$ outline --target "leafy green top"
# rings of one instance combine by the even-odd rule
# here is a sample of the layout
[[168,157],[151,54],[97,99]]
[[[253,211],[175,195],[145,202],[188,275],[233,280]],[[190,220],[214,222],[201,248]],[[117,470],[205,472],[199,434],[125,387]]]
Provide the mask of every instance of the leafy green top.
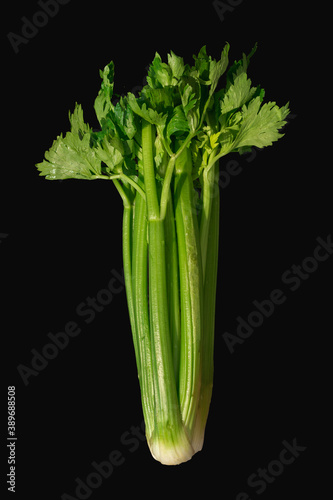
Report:
[[[135,187],[141,168],[141,132],[143,119],[156,127],[155,154],[156,177],[163,179],[169,159],[174,158],[185,147],[190,147],[194,161],[193,178],[199,177],[203,169],[209,168],[220,158],[231,152],[243,153],[255,146],[261,148],[268,146],[282,137],[281,130],[289,113],[289,106],[278,107],[274,101],[263,104],[265,92],[259,86],[254,87],[246,74],[250,59],[256,51],[256,46],[249,54],[233,64],[227,72],[229,44],[226,44],[218,61],[207,55],[205,46],[194,59],[193,67],[184,63],[183,59],[172,52],[168,55],[168,63],[164,63],[157,52],[148,72],[147,83],[137,97],[130,92],[116,103],[112,102],[114,83],[114,66],[112,62],[101,71],[102,84],[94,105],[101,130],[95,133],[84,121],[82,108],[78,103],[70,116],[71,130],[64,135],[59,135],[45,155],[45,159],[36,165],[41,175],[51,180],[72,178],[89,179],[118,179]],[[216,90],[220,80],[226,71],[226,83],[224,89]]]

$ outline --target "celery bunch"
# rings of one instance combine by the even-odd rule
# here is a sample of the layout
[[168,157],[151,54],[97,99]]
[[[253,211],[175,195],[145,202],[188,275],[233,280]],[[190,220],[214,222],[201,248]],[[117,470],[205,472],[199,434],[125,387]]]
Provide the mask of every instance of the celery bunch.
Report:
[[[166,64],[157,53],[149,68],[146,85],[136,98],[131,92],[112,103],[114,84],[114,66],[112,62],[101,71],[102,84],[94,105],[100,128],[96,133],[84,122],[82,108],[78,104],[70,116],[71,130],[57,138],[41,163],[37,164],[40,174],[51,180],[73,178],[95,180],[112,180],[123,201],[123,258],[128,306],[138,372],[148,445],[154,458],[165,464],[178,464],[188,460],[203,446],[205,428],[212,394],[215,303],[218,263],[219,233],[219,160],[231,152],[245,153],[255,146],[261,148],[271,145],[282,136],[280,132],[289,113],[288,104],[279,108],[275,102],[263,103],[265,92],[260,86],[253,86],[247,75],[249,62],[256,49],[228,68],[229,44],[226,44],[218,61],[207,55],[205,46],[194,59],[192,67],[171,51]],[[217,91],[218,82],[225,73],[224,87]]]

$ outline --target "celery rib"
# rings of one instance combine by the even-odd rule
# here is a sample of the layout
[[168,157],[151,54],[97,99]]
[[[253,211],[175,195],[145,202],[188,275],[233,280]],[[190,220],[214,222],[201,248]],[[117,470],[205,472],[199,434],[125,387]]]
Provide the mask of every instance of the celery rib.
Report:
[[152,367],[154,382],[154,430],[151,436],[148,436],[148,443],[153,456],[163,463],[176,463],[190,459],[194,452],[185,432],[181,416],[174,373],[170,331],[166,271],[166,258],[164,221],[159,219],[159,206],[154,169],[152,125],[146,122],[142,130],[142,147],[144,179],[147,204],[148,230],[149,243],[148,247],[149,263],[149,301],[151,348],[152,354]]
[[203,311],[202,310],[202,295],[203,291],[202,282],[202,271],[198,223],[194,203],[193,183],[191,178],[192,164],[188,150],[184,150],[182,154],[176,162],[175,198],[176,208],[176,222],[178,241],[180,275],[181,303],[181,350],[179,396],[183,421],[190,437],[192,437],[196,411],[200,395],[201,377],[201,352]]

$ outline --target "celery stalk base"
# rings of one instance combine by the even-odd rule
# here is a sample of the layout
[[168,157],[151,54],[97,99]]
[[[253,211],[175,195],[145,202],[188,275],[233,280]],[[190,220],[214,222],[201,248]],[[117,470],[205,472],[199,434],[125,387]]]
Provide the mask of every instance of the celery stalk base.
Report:
[[163,429],[164,432],[157,432],[151,437],[153,438],[147,440],[150,451],[154,459],[165,465],[177,465],[189,461],[195,453],[195,451],[190,442],[186,434],[184,429],[180,427],[175,431],[168,429]]

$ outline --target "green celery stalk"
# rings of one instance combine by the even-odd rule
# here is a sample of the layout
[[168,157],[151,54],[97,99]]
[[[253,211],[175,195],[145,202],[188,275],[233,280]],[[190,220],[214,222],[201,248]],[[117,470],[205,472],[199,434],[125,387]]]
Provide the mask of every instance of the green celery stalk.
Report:
[[216,293],[218,270],[219,244],[220,210],[220,195],[218,183],[219,179],[219,166],[217,161],[208,174],[204,176],[203,183],[203,188],[205,201],[209,206],[203,207],[203,212],[209,213],[209,222],[205,221],[201,217],[200,227],[201,249],[206,248],[205,259],[203,262],[204,276],[203,293],[203,322],[204,326],[203,330],[202,351],[202,367],[201,390],[194,432],[194,439],[196,443],[198,451],[202,449],[204,440],[204,436],[212,394],[213,386],[214,364],[214,343],[215,323]]
[[[82,108],[78,103],[70,117],[71,130],[58,136],[37,168],[46,179],[111,180],[123,201],[123,259],[126,291],[148,446],[154,458],[163,464],[172,465],[187,461],[202,448],[212,393],[214,373],[214,336],[219,247],[220,198],[219,187],[219,159],[230,153],[245,153],[254,147],[263,148],[271,145],[283,136],[279,131],[285,126],[290,106],[278,107],[275,102],[263,103],[266,92],[259,86],[254,88],[247,74],[249,63],[257,47],[237,61],[227,71],[229,47],[228,42],[222,51],[220,60],[215,60],[202,48],[191,66],[173,53],[168,54],[168,63],[164,63],[157,52],[148,72],[147,84],[136,98],[131,92],[114,104],[112,100],[114,83],[114,66],[112,62],[101,71],[102,83],[94,106],[101,130],[94,132],[84,120]],[[216,90],[223,75],[225,88]]]
[[169,323],[171,342],[172,346],[174,375],[177,388],[179,383],[180,355],[181,329],[180,308],[179,272],[178,250],[177,245],[177,238],[173,200],[171,196],[169,196],[164,220],[165,234],[166,265],[167,281],[167,289],[169,313]]
[[154,380],[154,430],[152,434],[147,436],[148,444],[153,456],[163,464],[171,464],[180,463],[192,457],[193,450],[185,431],[181,416],[174,373],[171,339],[169,327],[169,317],[167,288],[164,221],[159,218],[159,204],[155,177],[153,153],[153,126],[144,120],[142,128],[142,146],[143,168],[147,206],[149,246],[149,298],[152,365]]
[[154,393],[150,331],[148,303],[148,269],[147,265],[148,251],[147,231],[146,202],[139,193],[137,193],[134,204],[133,230],[132,253],[132,277],[131,286],[133,291],[134,323],[134,345],[138,345],[138,374],[140,383],[142,403],[147,430],[147,433],[152,434],[154,426]]
[[202,270],[198,222],[194,202],[194,189],[192,179],[192,162],[189,150],[185,149],[176,161],[175,172],[175,183],[174,194],[176,218],[176,224],[178,239],[179,267],[181,269],[180,278],[181,308],[181,345],[180,370],[179,397],[183,421],[192,442],[193,429],[200,392],[201,380],[201,361],[203,289],[202,284]]

